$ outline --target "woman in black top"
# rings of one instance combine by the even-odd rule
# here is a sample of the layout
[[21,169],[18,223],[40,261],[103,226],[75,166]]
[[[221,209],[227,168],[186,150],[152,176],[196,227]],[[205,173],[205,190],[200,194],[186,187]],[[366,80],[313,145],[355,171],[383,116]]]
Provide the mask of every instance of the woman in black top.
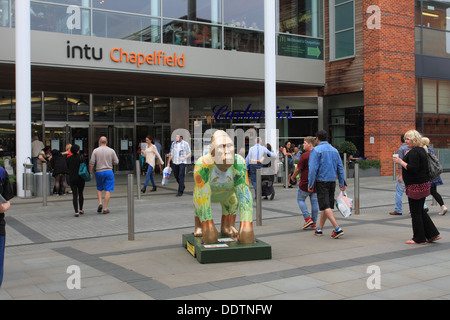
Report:
[[425,242],[432,242],[441,239],[438,231],[431,219],[424,209],[425,198],[430,194],[430,185],[428,165],[428,159],[426,151],[421,147],[422,137],[416,130],[411,130],[405,133],[405,140],[407,147],[412,149],[406,153],[403,160],[394,156],[394,162],[402,166],[402,174],[405,185],[406,194],[408,198],[412,221],[413,238],[405,242],[408,244],[425,244]]
[[0,195],[4,198],[0,202],[0,286],[1,288],[3,277],[4,258],[5,248],[5,217],[5,213],[10,207],[10,201],[8,201],[14,197],[12,187],[9,181],[9,177],[6,171],[3,167],[0,167]]
[[[84,214],[83,207],[84,201],[83,192],[85,185],[85,181],[78,175],[80,165],[82,161],[81,157],[79,154],[80,147],[75,144],[70,148],[72,155],[67,158],[67,164],[69,172],[69,183],[72,191],[73,199],[73,205],[75,212],[75,217],[77,217],[81,214]],[[79,210],[77,209],[79,204]]]

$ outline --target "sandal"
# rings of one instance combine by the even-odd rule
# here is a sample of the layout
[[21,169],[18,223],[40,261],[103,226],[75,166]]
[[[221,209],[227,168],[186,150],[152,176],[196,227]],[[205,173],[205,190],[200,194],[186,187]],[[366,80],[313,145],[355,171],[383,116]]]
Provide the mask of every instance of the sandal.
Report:
[[420,243],[418,243],[411,239],[411,240],[406,241],[405,244],[417,244],[424,245],[425,243],[426,242]]
[[79,213],[75,213],[74,215],[75,217],[79,217]]
[[107,214],[110,213],[109,209],[105,209],[104,211],[103,209],[103,214]]
[[103,212],[102,211],[103,206],[100,204],[97,209],[97,212],[99,213]]
[[79,213],[81,215],[85,214],[84,213],[84,210],[80,210]]
[[438,240],[442,239],[440,235],[436,235],[438,236],[435,236],[431,238],[426,240],[426,241],[430,243]]

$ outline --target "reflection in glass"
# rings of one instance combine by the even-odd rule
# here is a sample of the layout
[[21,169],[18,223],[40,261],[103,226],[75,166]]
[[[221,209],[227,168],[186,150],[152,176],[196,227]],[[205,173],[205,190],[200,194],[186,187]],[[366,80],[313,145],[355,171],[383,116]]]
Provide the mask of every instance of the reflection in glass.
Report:
[[0,92],[0,120],[15,120],[15,107],[13,103],[13,92]]
[[67,98],[68,112],[68,121],[89,121],[89,108],[90,110],[89,101],[89,95],[67,95],[66,100]]
[[355,30],[351,29],[346,31],[340,32],[335,34],[335,40],[336,42],[335,47],[336,52],[335,57],[337,58],[351,56],[354,54],[354,31]]
[[153,119],[153,99],[150,97],[138,97],[136,98],[137,104],[136,103],[137,118],[137,122],[151,122]]
[[316,37],[323,37],[323,0],[307,0],[303,1],[293,0],[277,0],[277,20],[279,27],[279,32]]
[[423,36],[423,54],[426,55],[441,57],[450,58],[450,31],[436,30],[426,28],[422,28]]
[[134,122],[134,97],[116,97],[114,100],[114,114],[115,112],[114,119],[115,123],[126,122]]
[[32,2],[30,10],[31,10],[30,23],[32,30],[56,32],[61,33],[90,35],[90,10],[86,9],[80,9],[79,13],[73,9],[68,8],[67,6],[36,3]]
[[94,121],[98,121],[103,122],[103,121],[111,123],[113,122],[114,102],[112,97],[104,96],[98,96],[94,95],[93,100],[93,113]]
[[163,16],[169,18],[204,22],[219,23],[221,22],[221,0],[163,0]]
[[197,23],[191,23],[173,20],[164,20],[164,26],[163,43],[179,45],[192,46],[208,48],[220,48],[221,44],[221,27]]
[[10,6],[10,1],[8,0],[4,0],[0,1],[0,26],[3,27],[9,27]]
[[44,98],[44,105],[45,121],[67,121],[67,104],[66,95],[62,94],[45,93]]
[[99,11],[94,11],[93,15],[94,19],[93,30],[93,34],[100,37],[113,38],[149,42],[159,42],[160,34],[160,30],[159,19],[123,14],[112,13]]
[[244,1],[240,0],[226,0],[223,5],[224,7],[223,11],[224,17],[224,24],[232,27],[249,28],[260,30],[264,30],[264,0],[248,0]]
[[108,10],[124,12],[143,14],[148,15],[159,16],[160,11],[159,4],[159,0],[131,0],[123,1],[93,0],[93,8]]
[[264,53],[264,33],[262,32],[249,29],[233,28],[225,27],[225,38],[224,49],[229,50],[258,53]]
[[154,122],[157,123],[170,123],[170,99],[168,98],[154,98],[153,100],[154,114]]

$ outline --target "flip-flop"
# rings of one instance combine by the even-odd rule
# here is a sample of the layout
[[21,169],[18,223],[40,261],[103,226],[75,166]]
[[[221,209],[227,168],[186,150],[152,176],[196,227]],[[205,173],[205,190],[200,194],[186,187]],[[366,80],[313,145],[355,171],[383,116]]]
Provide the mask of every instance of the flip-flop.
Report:
[[99,213],[103,212],[102,211],[103,206],[101,205],[99,205],[97,211]]

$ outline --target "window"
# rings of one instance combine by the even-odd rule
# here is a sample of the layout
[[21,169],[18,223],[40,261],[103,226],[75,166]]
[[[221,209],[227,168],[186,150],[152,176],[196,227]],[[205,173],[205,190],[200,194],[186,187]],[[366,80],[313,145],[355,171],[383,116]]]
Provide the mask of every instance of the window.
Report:
[[323,37],[323,0],[278,0],[277,2],[278,6],[277,11],[278,18],[277,23],[279,27],[279,32],[313,37]]
[[355,28],[354,5],[354,0],[330,0],[330,60],[342,59],[352,57],[355,55]]

